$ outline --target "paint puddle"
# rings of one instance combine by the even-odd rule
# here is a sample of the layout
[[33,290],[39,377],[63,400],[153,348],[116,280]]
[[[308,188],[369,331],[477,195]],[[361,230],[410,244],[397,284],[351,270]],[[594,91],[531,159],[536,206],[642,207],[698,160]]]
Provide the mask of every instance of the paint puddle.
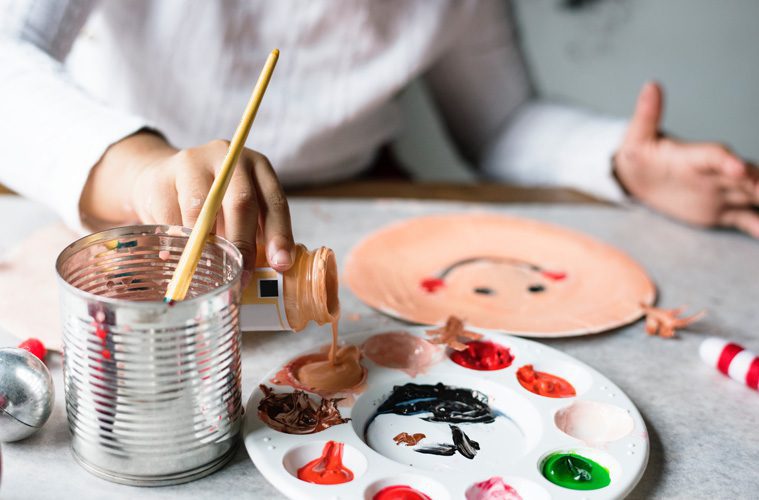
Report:
[[324,397],[328,397],[350,393],[355,394],[363,391],[367,372],[360,361],[361,357],[360,349],[353,345],[345,345],[337,349],[334,365],[329,358],[329,348],[325,348],[318,352],[297,357],[286,364],[271,380],[272,384],[283,385],[288,385],[300,390],[312,392]]
[[574,453],[554,453],[545,458],[541,469],[543,476],[554,484],[564,488],[576,490],[594,490],[604,488],[611,483],[609,470],[590,458]]
[[317,404],[307,393],[297,390],[290,393],[277,393],[272,389],[264,385],[259,385],[264,395],[258,406],[258,414],[262,421],[275,430],[289,434],[308,434],[317,433],[335,425],[342,424],[350,420],[342,417],[337,406],[338,399],[330,399],[324,398]]
[[377,492],[372,498],[372,500],[432,500],[431,497],[408,485],[392,485],[384,488]]
[[330,440],[312,443],[291,449],[284,455],[283,466],[291,475],[305,482],[321,485],[335,485],[350,482],[362,476],[367,468],[366,458],[357,450],[353,447],[340,442]]
[[374,335],[367,339],[362,346],[362,352],[370,360],[380,366],[403,371],[412,377],[426,372],[428,368],[442,359],[442,350],[424,339],[413,335],[407,332],[388,332]]
[[328,441],[324,447],[321,456],[298,469],[297,473],[297,477],[303,481],[316,484],[327,485],[340,484],[352,481],[355,478],[353,472],[343,465],[342,460],[344,444],[333,441]]
[[452,361],[459,365],[470,369],[484,371],[499,370],[507,367],[512,364],[514,357],[509,348],[491,341],[486,341],[476,340],[465,343],[465,350],[451,352],[449,356]]
[[[370,447],[386,457],[403,464],[428,470],[463,470],[476,471],[481,463],[513,463],[522,458],[527,451],[537,443],[540,435],[540,419],[536,410],[512,390],[489,382],[476,381],[505,408],[516,412],[508,415],[491,407],[489,398],[485,392],[465,387],[455,387],[439,383],[394,385],[389,393],[376,388],[361,397],[352,411],[354,427]],[[414,433],[398,432],[413,428]]]
[[589,445],[597,446],[620,439],[630,434],[634,428],[634,422],[631,416],[624,410],[614,405],[592,401],[576,401],[571,405],[557,411],[554,418],[554,422],[559,430]]
[[575,389],[572,384],[563,378],[557,376],[547,372],[535,371],[532,365],[528,364],[523,366],[518,370],[516,375],[519,382],[524,388],[533,393],[544,397],[559,398],[573,397],[577,394]]
[[522,496],[519,494],[515,488],[505,482],[503,478],[495,476],[484,481],[476,483],[469,487],[465,492],[466,500],[523,500]]

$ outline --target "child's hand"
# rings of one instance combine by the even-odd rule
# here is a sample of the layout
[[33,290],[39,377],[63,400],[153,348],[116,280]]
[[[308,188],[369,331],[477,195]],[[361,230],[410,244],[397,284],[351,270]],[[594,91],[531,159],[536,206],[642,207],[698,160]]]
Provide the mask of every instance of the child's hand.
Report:
[[[83,191],[80,206],[83,218],[113,224],[127,223],[137,220],[147,224],[168,224],[192,227],[196,220],[228,148],[227,141],[216,141],[194,148],[178,150],[170,146],[159,136],[146,132],[140,132],[121,141],[110,148],[93,170]],[[292,266],[293,241],[288,203],[274,171],[266,156],[245,148],[234,172],[223,201],[215,231],[234,243],[243,254],[245,270],[255,267],[256,238],[259,222],[262,226],[267,260],[273,268],[283,272]]]
[[623,186],[636,198],[667,215],[698,226],[717,226],[734,227],[759,239],[759,213],[755,208],[759,203],[759,171],[757,167],[744,162],[722,145],[714,143],[685,143],[661,136],[658,129],[662,111],[662,90],[656,83],[648,83],[643,88],[624,141],[615,157],[615,172]]

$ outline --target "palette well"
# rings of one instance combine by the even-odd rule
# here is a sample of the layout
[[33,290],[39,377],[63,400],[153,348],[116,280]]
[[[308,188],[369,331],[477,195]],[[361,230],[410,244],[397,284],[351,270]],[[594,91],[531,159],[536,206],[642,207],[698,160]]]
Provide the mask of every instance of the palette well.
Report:
[[[633,403],[617,386],[592,368],[559,351],[531,341],[487,330],[468,329],[483,336],[466,348],[474,358],[484,351],[491,361],[466,364],[451,348],[428,343],[428,328],[414,327],[393,332],[376,331],[345,337],[346,343],[365,347],[361,362],[368,372],[363,386],[347,394],[318,394],[272,383],[287,361],[268,374],[247,402],[244,429],[245,446],[255,465],[272,484],[290,498],[337,499],[481,499],[620,498],[629,493],[642,476],[650,449],[645,424]],[[537,377],[527,389],[517,375],[527,365],[531,374],[548,374],[563,381]],[[393,343],[417,341],[417,348],[403,357],[391,348]],[[387,357],[377,345],[389,344]]]
[[622,251],[581,233],[543,222],[489,213],[460,213],[408,219],[382,228],[368,236],[353,248],[346,261],[343,281],[363,302],[387,315],[409,322],[430,325],[442,324],[450,314],[463,318],[472,326],[498,330],[526,337],[556,337],[590,334],[613,329],[635,321],[643,315],[642,305],[652,305],[656,295],[654,284],[640,265]]

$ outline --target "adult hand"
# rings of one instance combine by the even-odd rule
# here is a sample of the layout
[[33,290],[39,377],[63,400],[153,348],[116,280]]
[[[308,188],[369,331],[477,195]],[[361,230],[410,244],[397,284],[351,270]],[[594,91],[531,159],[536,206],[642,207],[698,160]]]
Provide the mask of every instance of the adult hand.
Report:
[[[112,224],[118,224],[138,220],[143,223],[180,225],[193,227],[228,148],[228,141],[217,140],[198,147],[181,150],[171,147],[161,136],[148,132],[139,132],[111,146],[92,171],[83,192],[79,207],[84,218]],[[265,155],[245,148],[236,167],[225,195],[216,225],[216,232],[234,243],[243,255],[244,269],[249,271],[255,267],[257,231],[261,228],[268,262],[277,271],[284,272],[292,266],[294,246],[288,203],[274,170]]]
[[736,228],[759,239],[759,212],[755,209],[759,204],[759,170],[755,165],[747,164],[723,145],[716,143],[690,143],[682,142],[660,135],[659,128],[663,107],[662,89],[655,83],[646,83],[640,93],[634,114],[621,147],[615,156],[615,172],[621,184],[636,198],[660,212],[685,222],[703,227],[720,226]]

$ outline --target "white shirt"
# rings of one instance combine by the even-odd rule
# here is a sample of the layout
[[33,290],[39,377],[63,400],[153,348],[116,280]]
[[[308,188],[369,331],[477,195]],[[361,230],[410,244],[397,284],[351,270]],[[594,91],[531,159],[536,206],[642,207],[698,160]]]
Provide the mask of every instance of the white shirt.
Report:
[[247,145],[268,156],[285,184],[334,180],[349,177],[367,167],[378,147],[392,140],[402,127],[396,96],[413,78],[424,77],[454,139],[466,157],[488,176],[519,184],[561,185],[579,188],[610,199],[623,196],[610,174],[610,156],[620,142],[625,123],[557,105],[530,100],[531,89],[504,0],[231,0],[225,1],[151,0],[0,0],[0,181],[19,192],[56,208],[70,225],[79,227],[78,202],[88,175],[108,146],[147,125],[158,129],[177,147],[188,147],[231,136],[268,52],[277,46],[282,54]]

